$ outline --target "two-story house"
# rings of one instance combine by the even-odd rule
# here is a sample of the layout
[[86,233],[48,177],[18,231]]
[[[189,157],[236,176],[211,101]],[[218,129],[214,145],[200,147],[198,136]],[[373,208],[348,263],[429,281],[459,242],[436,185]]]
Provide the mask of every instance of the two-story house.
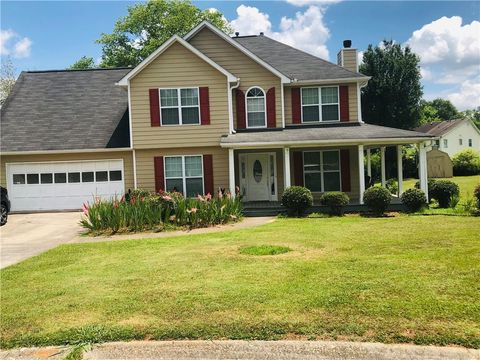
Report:
[[[202,22],[184,37],[173,36],[134,69],[100,69],[80,71],[43,71],[23,72],[1,112],[1,184],[8,188],[14,211],[77,209],[94,195],[108,197],[121,194],[129,189],[140,188],[154,191],[175,190],[189,196],[226,189],[233,193],[238,186],[245,202],[279,201],[284,189],[291,185],[306,185],[316,196],[327,191],[346,191],[354,203],[361,204],[369,162],[365,159],[370,149],[415,144],[420,148],[420,175],[422,188],[426,190],[427,182],[425,150],[432,137],[428,134],[365,124],[361,117],[360,91],[370,78],[358,73],[357,54],[347,41],[338,54],[338,64],[331,63],[276,41],[264,35],[230,37],[207,22]],[[400,179],[402,172],[400,155],[398,168]]]

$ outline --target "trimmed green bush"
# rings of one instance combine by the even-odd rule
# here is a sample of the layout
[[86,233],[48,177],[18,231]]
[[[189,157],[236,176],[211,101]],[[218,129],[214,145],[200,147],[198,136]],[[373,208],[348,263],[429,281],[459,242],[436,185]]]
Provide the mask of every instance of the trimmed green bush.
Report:
[[391,195],[389,191],[385,188],[377,186],[375,186],[368,189],[364,192],[364,202],[371,211],[376,215],[383,215],[388,207],[391,201]]
[[480,153],[472,149],[466,149],[461,151],[454,155],[452,160],[453,164],[453,172],[454,176],[463,176],[476,175],[480,174]]
[[401,196],[402,203],[403,203],[409,212],[416,212],[420,210],[427,205],[427,201],[424,191],[414,188],[405,191]]
[[138,191],[128,193],[120,199],[115,198],[111,200],[97,200],[89,204],[84,204],[83,208],[84,216],[79,224],[93,233],[128,231],[132,232],[152,230],[161,231],[169,228],[184,227],[195,228],[204,227],[236,221],[242,217],[242,207],[239,197],[234,198],[228,194],[224,195],[220,194],[215,198],[209,195],[192,198],[185,198],[179,193],[170,193],[164,192],[157,194],[146,191],[136,190]]
[[320,201],[321,204],[330,207],[330,214],[333,215],[342,216],[344,213],[344,207],[349,204],[349,199],[348,195],[342,192],[327,192],[322,195]]
[[480,184],[479,184],[475,187],[474,191],[474,195],[476,199],[477,202],[477,206],[480,210]]
[[459,198],[460,191],[459,186],[455,183],[451,181],[447,180],[436,180],[428,191],[433,199],[437,200],[440,208],[447,208],[453,206],[452,202]]
[[392,178],[387,180],[385,185],[387,189],[388,190],[389,190],[391,194],[397,194],[398,190],[398,181]]
[[312,194],[310,190],[304,187],[300,186],[291,186],[286,189],[283,194],[282,199],[282,205],[287,209],[288,215],[293,216],[300,216],[304,215],[308,208],[310,208],[313,204],[313,198]]
[[[432,199],[432,195],[431,190],[432,190],[434,186],[436,181],[438,181],[435,179],[428,179],[427,186],[428,184],[428,195],[430,202]],[[420,189],[420,182],[421,181],[417,180],[414,186],[416,189]]]

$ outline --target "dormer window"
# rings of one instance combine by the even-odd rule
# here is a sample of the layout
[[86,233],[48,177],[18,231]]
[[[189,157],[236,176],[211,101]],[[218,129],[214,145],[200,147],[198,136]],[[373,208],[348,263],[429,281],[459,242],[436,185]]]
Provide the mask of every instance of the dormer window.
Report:
[[195,125],[200,124],[199,93],[198,88],[169,88],[165,89],[160,89],[159,93],[160,95],[160,108],[162,125]]
[[302,113],[302,123],[310,123],[326,121],[340,121],[339,112],[339,89],[337,85],[332,87],[310,87],[301,89]]
[[247,123],[247,128],[262,128],[266,127],[266,111],[265,92],[261,88],[257,87],[253,87],[247,91],[246,96]]

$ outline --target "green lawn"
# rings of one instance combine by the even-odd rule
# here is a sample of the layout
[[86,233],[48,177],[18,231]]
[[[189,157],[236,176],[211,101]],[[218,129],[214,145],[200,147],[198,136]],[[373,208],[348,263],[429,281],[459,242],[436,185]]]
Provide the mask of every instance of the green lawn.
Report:
[[[476,185],[480,184],[480,174],[475,176],[459,176],[451,178],[446,178],[443,180],[449,180],[454,182],[458,184],[460,188],[460,195],[461,201],[473,196],[473,192]],[[411,188],[413,188],[417,180],[418,179],[405,179],[404,182],[404,190]]]
[[[356,216],[337,218],[281,219],[261,227],[236,231],[172,238],[65,245],[1,271],[1,346],[5,347],[137,339],[182,339],[186,338],[277,339],[283,338],[328,339],[435,344],[455,344],[480,348],[480,218],[461,216],[404,216],[390,218],[371,218]],[[242,248],[272,244],[293,250],[282,254],[261,256],[262,251],[249,255],[239,253]]]

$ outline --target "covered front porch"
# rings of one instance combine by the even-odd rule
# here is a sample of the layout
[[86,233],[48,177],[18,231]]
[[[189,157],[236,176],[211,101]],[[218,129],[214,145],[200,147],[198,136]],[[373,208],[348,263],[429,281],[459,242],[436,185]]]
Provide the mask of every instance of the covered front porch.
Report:
[[[386,149],[393,146],[396,150],[396,164],[398,185],[398,191],[392,202],[392,206],[400,203],[398,198],[403,192],[402,185],[403,181],[402,146],[407,145],[417,146],[419,150],[419,174],[421,189],[427,193],[427,175],[426,152],[430,144],[429,137],[419,133],[364,124],[354,125],[338,125],[334,126],[298,127],[269,131],[236,133],[222,139],[222,146],[229,149],[229,182],[232,193],[239,189],[247,211],[251,209],[263,209],[270,212],[281,209],[281,199],[284,189],[293,185],[304,186],[310,189],[314,197],[314,209],[320,205],[319,200],[322,193],[332,191],[343,191],[349,195],[351,211],[357,211],[363,207],[363,193],[372,183],[371,153],[373,149],[380,149],[381,163],[381,185],[386,187]],[[378,132],[383,132],[383,136],[379,136]],[[366,131],[372,135],[367,136]]]

